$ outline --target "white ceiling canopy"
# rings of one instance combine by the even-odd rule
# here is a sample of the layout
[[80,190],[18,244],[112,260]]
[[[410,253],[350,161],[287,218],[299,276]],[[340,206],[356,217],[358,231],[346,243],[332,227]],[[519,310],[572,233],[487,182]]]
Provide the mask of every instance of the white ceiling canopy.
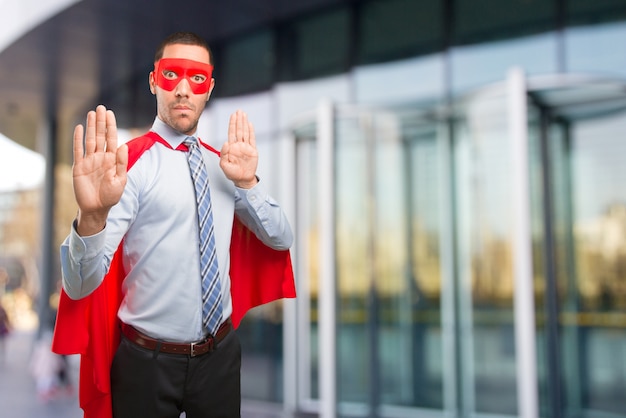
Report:
[[20,145],[0,133],[0,193],[32,189],[42,185],[45,174],[45,160],[42,155]]

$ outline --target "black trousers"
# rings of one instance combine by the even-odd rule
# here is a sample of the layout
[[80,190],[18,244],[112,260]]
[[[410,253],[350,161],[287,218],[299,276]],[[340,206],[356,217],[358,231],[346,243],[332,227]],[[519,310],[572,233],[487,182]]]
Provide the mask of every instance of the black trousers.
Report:
[[179,418],[181,412],[185,412],[187,418],[240,418],[241,393],[240,389],[241,349],[239,338],[232,330],[219,344],[215,351],[194,357],[185,355],[154,352],[141,347],[123,337],[112,364],[111,375],[113,418]]

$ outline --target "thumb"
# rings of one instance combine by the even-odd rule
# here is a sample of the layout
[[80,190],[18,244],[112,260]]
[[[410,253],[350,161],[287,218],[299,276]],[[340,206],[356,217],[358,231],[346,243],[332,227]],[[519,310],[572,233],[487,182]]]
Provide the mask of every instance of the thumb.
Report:
[[220,152],[220,156],[223,156],[228,154],[230,148],[230,144],[227,142],[225,142],[222,147]]

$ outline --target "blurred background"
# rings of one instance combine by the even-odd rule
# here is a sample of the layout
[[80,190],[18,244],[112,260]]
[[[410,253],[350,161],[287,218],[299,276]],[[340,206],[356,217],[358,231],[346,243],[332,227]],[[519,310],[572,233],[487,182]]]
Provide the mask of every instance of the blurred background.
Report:
[[[288,213],[297,238],[293,251],[299,298],[260,307],[248,314],[237,332],[242,340],[244,415],[254,417],[626,418],[626,171],[626,0],[215,0],[170,2],[161,0],[0,0],[0,297],[12,327],[2,341],[8,360],[0,366],[0,401],[11,417],[81,416],[74,398],[57,395],[64,382],[58,375],[49,382],[52,393],[42,392],[33,366],[53,327],[60,275],[57,251],[76,213],[71,183],[72,129],[100,102],[115,111],[122,141],[147,131],[157,111],[147,83],[157,43],[174,30],[194,30],[214,48],[216,88],[199,125],[200,136],[219,148],[226,138],[228,115],[239,107],[247,111],[256,128],[260,158],[259,175]],[[23,393],[38,395],[38,412],[27,413]],[[72,375],[78,359],[70,358],[63,364]]]

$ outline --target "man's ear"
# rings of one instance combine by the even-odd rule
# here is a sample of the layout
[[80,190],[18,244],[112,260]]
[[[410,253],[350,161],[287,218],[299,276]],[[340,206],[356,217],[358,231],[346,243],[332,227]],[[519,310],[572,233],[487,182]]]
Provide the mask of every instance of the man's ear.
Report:
[[151,93],[154,95],[156,94],[155,82],[154,77],[154,73],[152,70],[149,74],[149,85]]
[[208,93],[206,101],[208,102],[210,98],[212,92],[215,86],[215,80],[213,77],[211,80],[210,87],[208,91]]

